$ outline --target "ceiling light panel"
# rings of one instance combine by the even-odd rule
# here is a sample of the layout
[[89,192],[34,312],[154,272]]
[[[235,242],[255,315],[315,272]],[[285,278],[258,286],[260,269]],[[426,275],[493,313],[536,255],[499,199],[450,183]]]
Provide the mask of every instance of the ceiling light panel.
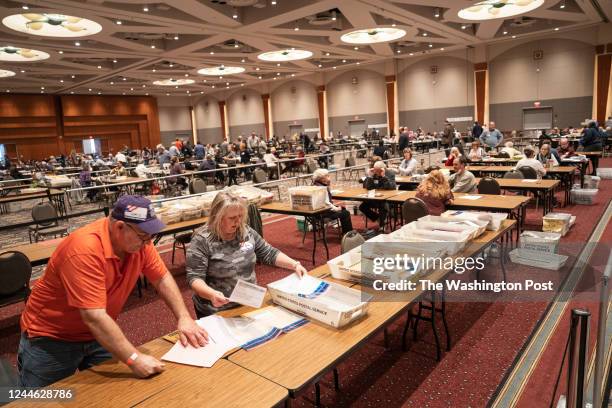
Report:
[[21,48],[10,46],[6,46],[4,47],[0,47],[0,61],[19,62],[30,62],[48,59],[49,58],[49,54],[43,51]]
[[526,13],[536,9],[544,4],[545,0],[485,0],[477,3],[472,6],[459,10],[458,15],[461,18],[467,20],[474,20],[478,21],[510,17]]
[[407,34],[405,30],[399,28],[387,27],[380,27],[378,28],[374,28],[358,30],[344,34],[340,37],[341,41],[351,44],[367,44],[387,42],[396,40],[402,38]]
[[213,76],[226,75],[239,74],[245,71],[245,68],[241,67],[233,66],[220,66],[218,67],[211,67],[199,69],[197,72],[202,75],[208,75]]
[[282,50],[266,52],[258,55],[258,58],[265,61],[278,62],[299,60],[306,59],[312,57],[313,53],[311,51],[294,49],[285,49],[287,50]]
[[159,80],[153,82],[154,85],[169,86],[174,86],[187,85],[195,83],[196,82],[192,79],[175,79],[169,78],[171,79]]
[[102,26],[96,22],[91,20],[79,17],[60,14],[34,13],[26,13],[7,16],[1,21],[5,26],[16,31],[32,35],[55,37],[80,37],[92,35],[98,33],[102,30]]

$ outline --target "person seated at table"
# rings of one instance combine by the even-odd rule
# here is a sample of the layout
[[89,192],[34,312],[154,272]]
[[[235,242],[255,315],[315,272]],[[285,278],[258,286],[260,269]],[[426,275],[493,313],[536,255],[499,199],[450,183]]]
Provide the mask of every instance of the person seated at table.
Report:
[[576,154],[572,145],[571,145],[569,141],[566,137],[562,137],[559,141],[559,146],[557,150],[557,152],[561,159],[564,159],[576,156]]
[[297,157],[291,161],[287,161],[284,169],[281,170],[281,173],[294,169],[298,170],[304,165],[305,161],[305,155],[304,151],[302,147],[298,146],[296,149],[296,153]]
[[558,161],[552,150],[549,144],[543,144],[540,148],[539,152],[536,157],[537,160],[545,166],[558,166],[560,159]]
[[279,159],[275,156],[276,149],[272,147],[273,148],[267,148],[265,153],[263,157],[264,162],[266,163],[266,167],[268,175],[270,179],[278,178],[278,167]]
[[[179,156],[175,156],[171,158],[171,163],[169,173],[171,175],[179,175],[184,173],[183,167],[179,161]],[[167,179],[171,183],[175,183],[179,185],[183,188],[187,188],[187,182],[184,177],[171,177]]]
[[378,156],[382,158],[384,158],[387,153],[387,150],[383,140],[379,140],[378,144],[379,145],[375,147],[373,151],[373,155]]
[[[582,136],[579,143],[582,150],[586,152],[593,151],[602,151],[603,147],[602,140],[602,134],[599,132],[596,120],[590,120],[586,121],[586,127],[583,129]],[[599,157],[593,155],[589,157],[592,163],[593,172],[594,174],[598,166]]]
[[452,192],[457,192],[468,193],[476,191],[477,185],[475,176],[470,171],[466,170],[466,166],[468,162],[464,155],[454,161],[453,165],[454,173],[450,176],[449,180],[449,184]]
[[112,176],[121,177],[127,176],[127,171],[123,164],[123,162],[117,162],[116,167],[111,170],[110,174],[111,178]]
[[456,147],[452,147],[450,151],[450,153],[445,163],[445,166],[453,166],[454,161],[460,157],[462,156],[460,150]]
[[147,168],[145,164],[143,162],[139,162],[135,168],[134,171],[139,178],[147,178],[147,171],[146,173]]
[[542,177],[546,174],[546,170],[540,161],[534,158],[535,154],[534,148],[530,146],[526,146],[524,152],[525,158],[519,160],[515,167],[515,171],[524,166],[533,168],[540,177]]
[[512,158],[516,156],[522,156],[522,153],[518,150],[513,147],[514,146],[512,141],[507,141],[504,146],[505,147],[501,149],[501,152],[504,152],[508,154],[510,158]]
[[186,273],[187,281],[193,292],[192,297],[197,318],[204,317],[225,309],[238,306],[228,299],[239,279],[256,284],[255,261],[294,271],[300,277],[308,273],[299,261],[294,260],[269,244],[254,230],[247,223],[247,204],[243,198],[228,192],[219,192],[212,203],[208,222],[194,233],[186,258]]
[[[82,165],[82,169],[79,174],[79,182],[82,187],[88,187],[92,186],[92,180],[91,169],[89,164],[85,163]],[[94,200],[96,193],[96,189],[86,190],[86,196],[90,201]]]
[[[368,190],[378,189],[387,190],[394,190],[396,187],[393,171],[387,171],[385,163],[382,161],[376,161],[371,170],[371,174],[366,177],[363,183],[363,187]],[[359,209],[366,217],[372,221],[378,221],[379,225],[379,230],[384,230],[384,227],[388,211],[386,202],[365,201],[360,204]]]
[[448,182],[440,170],[432,170],[427,176],[419,185],[417,188],[416,198],[421,199],[425,204],[430,215],[441,215],[446,209],[446,207],[452,204],[454,197]]
[[405,148],[403,151],[403,159],[399,166],[399,172],[401,176],[412,176],[417,168],[417,161],[413,157],[412,152],[410,148]]
[[319,154],[324,156],[319,156],[317,160],[321,168],[328,168],[330,156],[326,155],[330,153],[330,149],[329,147],[325,141],[322,141],[320,145],[319,146]]
[[481,161],[485,154],[484,150],[480,145],[480,141],[476,138],[471,144],[470,150],[468,154],[468,156],[469,160],[474,161]]
[[353,230],[350,212],[344,207],[334,205],[330,188],[331,182],[331,178],[327,169],[316,169],[312,177],[314,186],[325,186],[327,193],[326,204],[331,207],[330,211],[325,215],[325,219],[330,220],[340,219],[343,236],[346,233]]
[[137,349],[126,337],[116,320],[141,274],[152,284],[177,319],[181,344],[197,347],[205,345],[208,339],[206,331],[198,326],[190,316],[175,281],[151,241],[165,226],[155,215],[151,202],[145,197],[126,195],[118,199],[109,217],[100,219],[73,232],[61,242],[50,258],[44,274],[36,281],[21,317],[21,335],[18,352],[19,387],[43,387],[114,357],[128,366],[137,377],[145,378],[164,370],[164,364],[156,358]]

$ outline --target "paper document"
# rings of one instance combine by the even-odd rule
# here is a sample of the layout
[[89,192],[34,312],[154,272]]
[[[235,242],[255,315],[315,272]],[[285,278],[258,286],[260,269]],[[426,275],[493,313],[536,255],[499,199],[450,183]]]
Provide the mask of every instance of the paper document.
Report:
[[522,179],[521,182],[528,183],[536,183],[540,180],[534,179]]
[[306,275],[301,278],[294,274],[292,274],[280,280],[275,282],[278,289],[288,293],[303,295],[309,295],[315,293],[322,283],[326,283],[319,279],[313,277],[309,275]]
[[335,189],[336,190],[331,190],[331,193],[334,194],[338,194],[343,192],[343,190],[339,190]]
[[299,315],[279,306],[270,306],[259,310],[245,314],[245,315],[255,320],[280,329],[284,331],[289,331],[286,329],[291,329],[298,325],[304,324],[306,319]]
[[459,198],[471,200],[476,200],[482,198],[482,196],[478,195],[467,195],[458,197]]
[[184,346],[179,342],[175,343],[173,347],[162,357],[162,360],[183,364],[209,368],[213,366],[215,362],[223,356],[228,349],[224,346],[210,341],[206,346],[197,348],[190,345]]
[[261,307],[266,293],[266,288],[239,279],[230,296],[229,301],[256,308]]

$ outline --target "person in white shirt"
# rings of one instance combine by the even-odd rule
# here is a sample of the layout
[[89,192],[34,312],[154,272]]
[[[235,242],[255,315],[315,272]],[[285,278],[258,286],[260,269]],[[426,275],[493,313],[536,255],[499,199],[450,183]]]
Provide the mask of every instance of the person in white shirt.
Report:
[[469,160],[474,161],[478,161],[482,160],[482,159],[485,154],[484,150],[480,145],[480,141],[478,140],[474,140],[471,145],[468,155]]
[[524,152],[525,158],[519,160],[515,168],[517,170],[524,166],[533,168],[540,177],[542,177],[546,174],[546,170],[540,161],[534,158],[535,154],[534,148],[530,146],[526,146]]
[[513,141],[509,141],[505,143],[505,147],[501,149],[502,152],[506,152],[510,157],[511,158],[517,156],[522,156],[521,152],[513,147]]
[[546,167],[546,165],[554,166],[558,166],[560,164],[556,158],[552,153],[551,148],[549,144],[545,143],[540,148],[540,150],[536,158],[539,161]]
[[263,160],[265,161],[268,174],[270,178],[277,177],[277,173],[279,159],[275,155],[276,149],[273,147],[266,150],[266,152],[263,156]]
[[124,165],[127,164],[127,158],[124,153],[123,154],[120,150],[115,156],[115,160],[116,162],[120,162],[124,164]]
[[171,157],[175,157],[180,155],[180,152],[177,146],[173,143],[169,149],[168,148],[168,153],[169,153]]
[[146,178],[147,176],[146,171],[146,167],[143,163],[139,163],[134,170],[138,177],[141,178]]
[[404,159],[402,161],[399,166],[399,172],[401,176],[412,176],[415,171],[417,167],[417,161],[413,157],[412,152],[410,148],[405,148],[403,151],[403,155]]

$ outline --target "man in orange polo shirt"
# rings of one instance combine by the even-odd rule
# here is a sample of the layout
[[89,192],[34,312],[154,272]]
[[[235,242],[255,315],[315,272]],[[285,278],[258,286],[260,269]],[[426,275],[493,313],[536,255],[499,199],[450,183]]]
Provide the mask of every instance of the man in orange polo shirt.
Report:
[[144,378],[164,370],[164,364],[152,356],[139,352],[127,339],[115,321],[141,273],[149,280],[177,318],[181,341],[185,345],[189,343],[196,347],[206,345],[209,336],[189,315],[177,285],[151,242],[153,236],[166,227],[155,215],[149,199],[137,196],[122,196],[116,203],[110,216],[96,221],[71,233],[58,247],[51,257],[43,276],[36,282],[21,318],[22,335],[19,343],[18,360],[21,387],[43,387],[110,358],[114,357],[126,363],[137,376]]

